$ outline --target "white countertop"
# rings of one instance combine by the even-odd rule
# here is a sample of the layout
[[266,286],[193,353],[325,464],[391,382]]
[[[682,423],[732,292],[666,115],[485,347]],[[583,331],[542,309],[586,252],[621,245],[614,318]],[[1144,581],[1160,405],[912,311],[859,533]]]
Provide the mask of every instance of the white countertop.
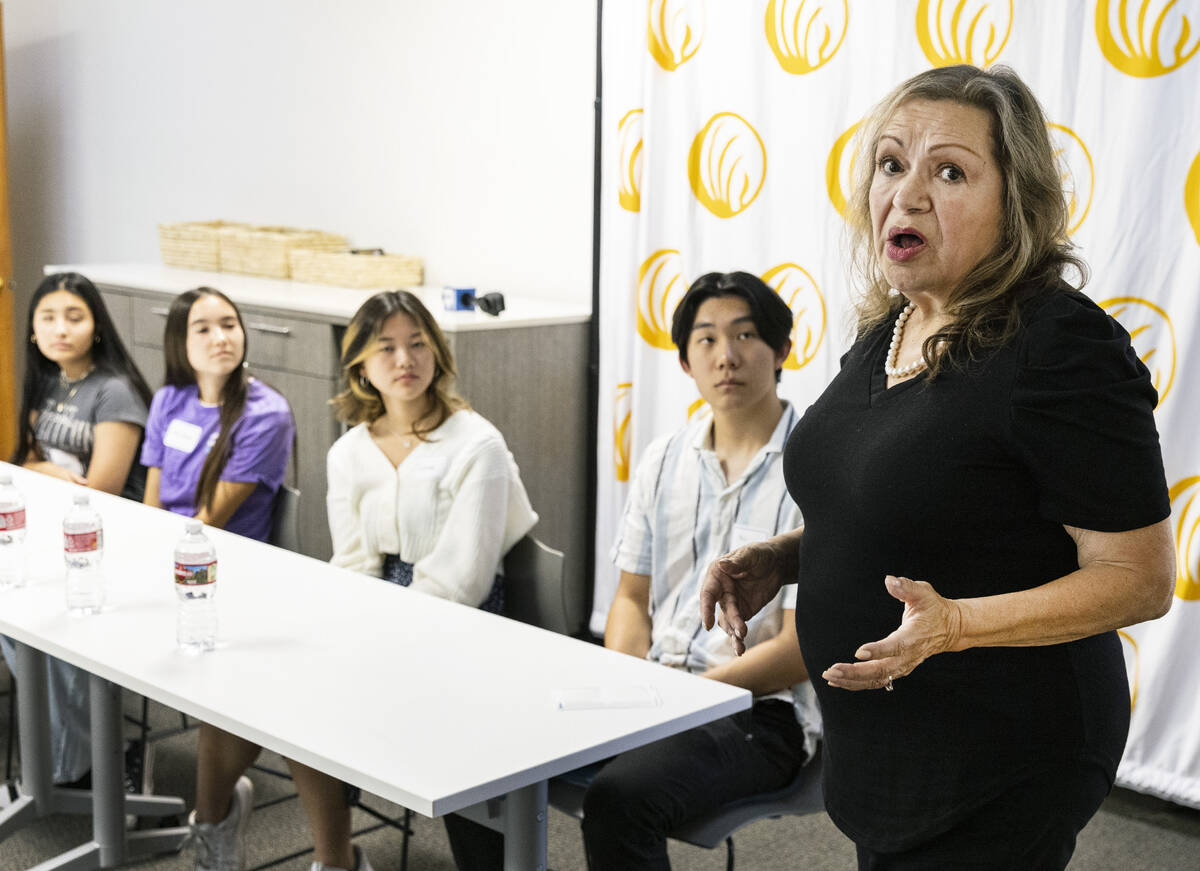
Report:
[[[79,272],[98,285],[174,295],[199,286],[209,286],[219,289],[240,305],[318,317],[322,320],[340,324],[347,324],[359,306],[377,291],[305,283],[225,272],[212,272],[174,268],[152,263],[125,263],[121,264],[57,264],[44,266],[44,275],[59,272]],[[434,315],[444,331],[452,332],[585,323],[592,317],[589,306],[505,293],[506,310],[494,317],[479,311],[444,311],[441,287],[406,288],[417,294]]]

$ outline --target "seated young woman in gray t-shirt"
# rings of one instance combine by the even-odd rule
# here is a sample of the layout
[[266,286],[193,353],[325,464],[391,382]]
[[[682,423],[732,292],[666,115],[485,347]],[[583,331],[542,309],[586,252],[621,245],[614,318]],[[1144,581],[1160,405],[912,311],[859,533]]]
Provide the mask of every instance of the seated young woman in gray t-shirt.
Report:
[[151,393],[116,332],[103,300],[90,280],[77,273],[60,273],[46,277],[34,292],[29,311],[19,441],[11,462],[56,477],[141,501],[145,474],[137,459]]
[[[10,462],[72,482],[141,501],[146,472],[137,460],[151,393],[117,333],[103,301],[93,283],[79,273],[58,273],[43,279],[30,301],[25,347],[26,361],[17,447]],[[91,763],[88,673],[59,660],[49,657],[49,698],[52,728],[53,782],[87,786]],[[14,652],[8,638],[0,638],[0,647],[12,668]],[[129,756],[140,761],[140,751]]]

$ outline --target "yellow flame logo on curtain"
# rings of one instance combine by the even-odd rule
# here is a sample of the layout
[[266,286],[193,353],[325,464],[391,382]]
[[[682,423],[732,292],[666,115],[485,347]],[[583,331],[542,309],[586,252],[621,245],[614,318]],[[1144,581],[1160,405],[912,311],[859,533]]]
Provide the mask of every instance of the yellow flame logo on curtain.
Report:
[[1130,703],[1131,711],[1135,709],[1137,701],[1140,678],[1140,655],[1136,641],[1125,630],[1118,630],[1118,636],[1129,651],[1125,654],[1127,662],[1127,670],[1129,677],[1131,701]]
[[632,400],[632,382],[617,383],[613,405],[613,460],[616,481],[627,482],[630,476]]
[[736,113],[723,112],[713,116],[695,137],[688,157],[688,174],[694,194],[707,209],[719,218],[731,218],[742,212],[754,201],[764,184],[767,158],[765,147],[757,131]]
[[703,40],[705,27],[705,8],[702,0],[648,0],[648,47],[651,54],[664,70],[672,71],[692,58],[699,49]]
[[1177,8],[1177,0],[1141,0],[1140,4],[1121,0],[1114,5],[1108,0],[1098,0],[1095,21],[1098,43],[1105,58],[1118,70],[1133,77],[1154,77],[1169,73],[1187,63],[1200,49],[1200,33],[1193,39],[1191,22],[1183,9]]
[[848,29],[848,0],[831,0],[810,3],[806,0],[769,0],[765,17],[765,29],[768,42],[779,63],[786,72],[799,75],[810,73],[827,63],[839,50]]
[[1193,476],[1181,480],[1169,489],[1169,493],[1174,521],[1177,563],[1176,598],[1187,601],[1200,600],[1200,525],[1200,503],[1196,500],[1200,492],[1200,476]]
[[1185,207],[1188,218],[1194,232],[1198,244],[1200,244],[1200,153],[1198,153],[1190,168],[1186,178],[1184,191]]
[[675,350],[670,333],[671,317],[678,302],[686,292],[687,286],[682,273],[682,259],[677,249],[660,249],[645,260],[639,269],[637,291],[638,308],[637,313],[637,333],[651,346],[665,350]]
[[935,68],[963,63],[985,68],[995,62],[1011,34],[1013,15],[1013,0],[944,0],[919,0],[916,16],[916,30],[919,43],[926,57]]
[[792,349],[783,364],[784,368],[796,370],[802,368],[814,359],[823,339],[826,323],[826,310],[822,295],[814,279],[806,270],[794,263],[784,263],[769,270],[761,276],[762,280],[780,296],[792,312],[794,317],[791,335]]
[[633,109],[620,120],[618,127],[618,138],[619,184],[618,196],[620,205],[628,211],[635,212],[640,211],[640,192],[642,173],[643,138],[642,133],[643,109]]
[[1153,384],[1159,395],[1158,406],[1162,405],[1170,391],[1175,377],[1177,355],[1175,336],[1170,316],[1157,305],[1144,299],[1133,297],[1117,297],[1101,301],[1100,305],[1129,332],[1135,351],[1151,373]]
[[1068,200],[1069,216],[1068,234],[1073,234],[1085,220],[1090,209],[1094,188],[1094,165],[1089,151],[1077,134],[1068,127],[1049,122],[1047,126],[1054,149],[1054,156],[1059,166],[1060,176]]
[[847,204],[853,190],[853,175],[855,160],[855,150],[849,147],[862,122],[857,122],[838,137],[831,150],[826,165],[826,184],[830,200],[837,212],[844,218]]

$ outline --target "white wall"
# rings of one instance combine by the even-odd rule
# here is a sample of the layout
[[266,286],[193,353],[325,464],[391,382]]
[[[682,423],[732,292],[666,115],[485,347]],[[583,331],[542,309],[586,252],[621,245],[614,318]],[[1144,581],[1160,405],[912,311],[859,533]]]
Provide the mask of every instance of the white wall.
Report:
[[154,0],[12,0],[4,1],[12,221],[20,324],[27,296],[46,262],[157,260],[157,222],[220,218],[326,229],[347,233],[352,242],[425,257],[428,284],[454,283],[586,302],[590,300],[595,4],[587,0]]

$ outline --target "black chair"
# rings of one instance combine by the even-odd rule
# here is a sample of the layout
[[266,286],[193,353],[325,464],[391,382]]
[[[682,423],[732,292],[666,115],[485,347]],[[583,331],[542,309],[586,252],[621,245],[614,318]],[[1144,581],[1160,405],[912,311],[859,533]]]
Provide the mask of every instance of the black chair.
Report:
[[278,489],[272,512],[272,523],[268,542],[278,547],[297,553],[301,553],[301,545],[299,529],[299,509],[300,491],[285,484]]
[[[783,789],[744,798],[730,803],[708,814],[690,821],[669,834],[671,838],[699,847],[714,849],[724,841],[727,851],[726,871],[734,871],[734,834],[748,824],[764,819],[824,812],[821,778],[822,768],[821,752],[819,746],[814,757],[800,769],[793,781]],[[583,819],[582,803],[587,784],[573,778],[561,777],[550,780],[548,791],[549,804],[561,811],[578,819]]]
[[530,535],[526,535],[517,542],[504,558],[505,616],[562,634],[571,635],[573,628],[570,622],[564,587],[564,554],[542,543]]
[[11,675],[4,660],[0,657],[0,667],[9,675],[4,695],[8,695],[8,730],[6,744],[5,782],[11,781],[17,730],[16,696],[15,677]]

